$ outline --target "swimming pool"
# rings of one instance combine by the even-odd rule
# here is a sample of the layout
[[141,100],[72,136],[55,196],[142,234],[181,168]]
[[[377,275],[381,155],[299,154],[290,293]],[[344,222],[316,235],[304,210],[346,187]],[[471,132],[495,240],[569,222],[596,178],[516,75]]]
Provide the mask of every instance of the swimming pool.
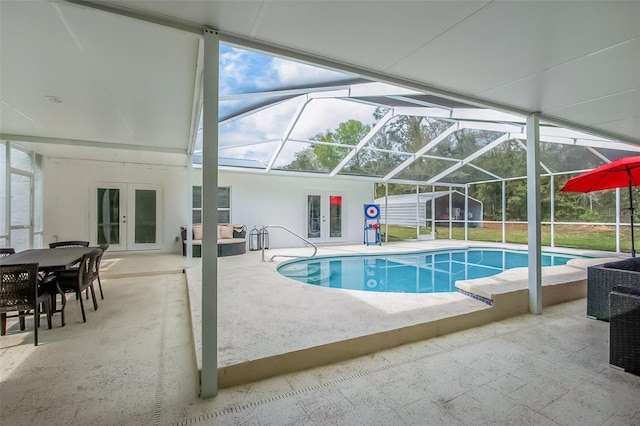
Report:
[[[278,271],[283,275],[301,282],[325,287],[354,290],[381,292],[418,293],[456,292],[455,281],[479,278],[495,275],[507,269],[528,266],[528,252],[496,249],[455,249],[457,250],[386,255],[368,255],[313,258],[286,262],[278,267]],[[551,266],[564,265],[571,259],[580,257],[575,255],[542,253],[542,266]]]

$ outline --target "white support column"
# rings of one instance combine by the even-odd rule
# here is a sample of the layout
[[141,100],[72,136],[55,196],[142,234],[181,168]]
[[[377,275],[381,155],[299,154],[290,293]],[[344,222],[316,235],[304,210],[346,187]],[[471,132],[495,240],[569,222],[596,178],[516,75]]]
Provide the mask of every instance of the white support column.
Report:
[[452,212],[453,214],[452,207],[452,188],[450,185],[448,188],[449,191],[448,198],[449,215],[448,213],[449,221],[449,239],[453,239],[452,220]]
[[434,240],[437,238],[436,227],[435,198],[435,185],[432,185],[431,209],[431,211],[432,218],[431,219],[432,237]]
[[502,179],[501,206],[502,204],[502,244],[506,243],[506,181]]
[[552,248],[555,247],[555,177],[552,173],[550,176],[550,245]]
[[419,185],[416,185],[416,240],[419,240],[420,236],[420,204],[419,189]]
[[[193,156],[188,154],[187,159],[187,222],[186,226],[187,228],[186,234],[187,238],[186,249],[186,267],[191,269],[192,263],[192,257],[193,249],[192,245],[193,239]],[[182,247],[183,241],[179,241]]]
[[464,231],[465,241],[468,241],[468,216],[469,218],[468,209],[468,184],[465,184],[465,190],[464,211]]
[[218,83],[219,73],[219,36],[218,31],[205,27],[204,34],[204,78],[203,101],[203,161],[202,212],[203,238],[201,251],[202,265],[202,355],[201,388],[201,398],[208,398],[216,396],[218,392],[217,355],[217,225],[218,148],[218,103],[219,87]]
[[385,182],[385,243],[389,242],[388,241],[388,182]]
[[541,231],[540,224],[541,220],[540,203],[541,197],[540,193],[539,152],[539,118],[537,113],[527,117],[527,209],[528,231],[528,271],[529,305],[530,312],[536,314],[542,314],[542,291],[541,284],[542,280],[541,267]]

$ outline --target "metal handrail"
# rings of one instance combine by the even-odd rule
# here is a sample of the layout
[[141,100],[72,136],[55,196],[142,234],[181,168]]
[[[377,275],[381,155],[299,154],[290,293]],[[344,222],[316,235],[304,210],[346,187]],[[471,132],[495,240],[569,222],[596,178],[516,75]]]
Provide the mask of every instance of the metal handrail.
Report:
[[[268,228],[279,228],[284,230],[299,238],[308,244],[312,245],[314,249],[313,255],[309,256],[283,255],[275,255],[271,257],[270,262],[272,262],[274,258],[279,256],[282,257],[299,258],[310,257],[308,258],[314,257],[317,253],[317,246],[312,242],[306,239],[288,228],[284,226],[278,225],[266,225],[262,227],[262,234],[264,235],[265,230]],[[262,261],[265,261],[264,253],[265,247],[265,243],[262,246]]]

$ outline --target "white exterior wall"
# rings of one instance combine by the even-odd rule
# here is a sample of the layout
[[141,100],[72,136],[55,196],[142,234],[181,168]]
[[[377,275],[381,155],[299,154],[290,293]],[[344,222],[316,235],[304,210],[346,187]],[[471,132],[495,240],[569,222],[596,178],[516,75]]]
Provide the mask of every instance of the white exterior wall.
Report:
[[52,158],[46,158],[44,169],[44,244],[58,240],[87,240],[92,241],[90,233],[90,191],[99,183],[125,183],[162,185],[163,200],[163,237],[162,252],[177,252],[181,250],[180,242],[174,240],[179,234],[179,225],[185,223],[188,212],[186,191],[187,185],[187,170],[183,167],[161,166],[138,164]]
[[[44,164],[44,245],[57,240],[91,240],[90,229],[90,193],[97,183],[124,183],[161,185],[163,193],[163,220],[164,230],[162,252],[181,252],[181,243],[175,240],[179,233],[180,225],[186,224],[190,210],[187,206],[187,169],[182,167],[162,166],[54,158],[47,157]],[[330,243],[360,244],[363,239],[363,205],[373,202],[373,186],[370,182],[321,178],[276,176],[259,173],[246,173],[219,171],[219,186],[231,186],[231,222],[246,224],[248,232],[255,225],[283,225],[306,237],[307,195],[312,193],[338,195],[343,195],[343,238]],[[270,247],[300,247],[305,245],[302,241],[279,229],[271,229],[270,234]],[[193,185],[202,185],[202,169],[193,168]]]
[[[373,202],[373,186],[372,182],[306,177],[292,177],[268,175],[259,173],[246,173],[219,171],[219,186],[231,186],[231,222],[246,224],[248,232],[254,225],[258,227],[265,225],[283,225],[306,238],[307,194],[343,195],[343,238],[330,243],[362,244],[363,240],[363,219],[364,205]],[[281,229],[270,229],[270,247],[303,247],[304,242]]]

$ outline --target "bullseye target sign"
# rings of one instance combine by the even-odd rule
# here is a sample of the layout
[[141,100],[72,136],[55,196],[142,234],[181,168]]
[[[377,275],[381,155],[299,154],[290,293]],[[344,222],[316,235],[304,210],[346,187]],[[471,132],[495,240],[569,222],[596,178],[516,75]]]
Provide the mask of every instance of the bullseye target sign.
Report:
[[365,205],[365,217],[368,219],[377,219],[380,215],[380,209],[378,205],[374,204],[368,204],[370,205]]

